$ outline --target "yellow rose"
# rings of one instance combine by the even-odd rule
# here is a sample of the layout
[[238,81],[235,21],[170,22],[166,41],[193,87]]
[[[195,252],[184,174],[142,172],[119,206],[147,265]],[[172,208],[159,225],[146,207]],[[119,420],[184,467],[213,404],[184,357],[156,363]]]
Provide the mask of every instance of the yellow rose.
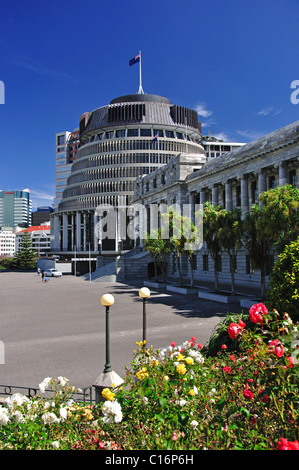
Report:
[[186,369],[184,365],[183,364],[179,364],[176,369],[177,371],[180,375],[184,375],[186,373]]
[[113,401],[115,395],[109,388],[105,388],[102,392],[102,395],[105,399],[109,401]]
[[193,358],[189,357],[188,356],[185,360],[185,362],[189,365],[193,364],[194,362]]

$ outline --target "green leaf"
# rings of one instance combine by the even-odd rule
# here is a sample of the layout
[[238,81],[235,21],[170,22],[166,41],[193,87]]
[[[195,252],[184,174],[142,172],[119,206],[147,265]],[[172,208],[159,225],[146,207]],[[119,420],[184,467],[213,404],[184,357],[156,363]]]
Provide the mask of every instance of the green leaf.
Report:
[[162,415],[160,414],[155,414],[155,418],[159,420],[160,422],[164,423],[164,419]]
[[159,402],[162,408],[166,406],[167,402],[166,398],[161,398],[160,397]]
[[243,407],[241,407],[240,410],[241,413],[248,418],[250,415],[249,411],[245,408]]

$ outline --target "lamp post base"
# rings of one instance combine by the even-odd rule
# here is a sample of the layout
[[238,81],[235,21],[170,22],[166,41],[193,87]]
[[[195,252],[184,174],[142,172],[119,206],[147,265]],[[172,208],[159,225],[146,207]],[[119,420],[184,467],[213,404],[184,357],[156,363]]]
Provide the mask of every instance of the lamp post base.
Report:
[[104,399],[102,396],[102,391],[106,388],[112,388],[110,389],[116,388],[120,386],[124,383],[124,380],[113,370],[109,372],[104,372],[100,374],[100,375],[96,380],[93,386],[95,390],[95,403],[98,404],[104,401]]

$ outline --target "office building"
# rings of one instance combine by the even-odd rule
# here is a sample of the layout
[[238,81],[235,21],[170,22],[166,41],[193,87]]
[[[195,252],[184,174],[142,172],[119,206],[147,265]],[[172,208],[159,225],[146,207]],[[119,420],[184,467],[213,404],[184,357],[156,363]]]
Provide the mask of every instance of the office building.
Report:
[[47,221],[49,224],[50,219],[50,215],[53,210],[53,207],[49,206],[40,206],[42,207],[37,207],[37,211],[32,212],[32,225],[35,226],[41,225],[46,223]]
[[80,130],[76,129],[72,132],[66,131],[60,132],[56,134],[56,192],[53,205],[56,210],[61,199],[63,191],[66,185],[68,176],[70,175],[72,163],[74,162],[79,145],[79,131]]
[[23,227],[28,227],[31,225],[32,203],[30,199],[30,193],[29,189],[25,189],[21,191],[17,190],[15,191],[4,191],[0,190],[0,227],[8,227],[13,228],[18,226]]
[[10,230],[1,230],[0,228],[0,257],[7,257],[14,256],[15,250],[15,241],[16,235]]

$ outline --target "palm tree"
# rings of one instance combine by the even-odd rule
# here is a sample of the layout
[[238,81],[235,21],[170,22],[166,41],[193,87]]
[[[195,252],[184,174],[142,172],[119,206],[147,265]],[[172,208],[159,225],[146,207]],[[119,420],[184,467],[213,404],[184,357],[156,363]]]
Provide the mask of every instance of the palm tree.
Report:
[[273,231],[269,231],[268,222],[268,216],[265,207],[254,204],[245,218],[243,222],[244,229],[242,239],[242,243],[247,250],[250,258],[255,266],[260,269],[261,275],[261,298],[264,299],[266,292],[266,284],[265,280],[266,276],[266,267],[275,239],[276,235]]
[[224,209],[220,211],[218,236],[222,247],[227,253],[229,257],[230,262],[231,284],[231,294],[235,295],[236,291],[235,282],[235,262],[237,254],[237,250],[241,247],[242,230],[242,226],[241,211],[237,208],[232,209],[234,210],[228,211]]
[[221,250],[221,246],[219,238],[220,221],[221,206],[214,207],[210,202],[205,202],[203,210],[203,240],[205,243],[208,251],[213,261],[214,267],[214,272],[215,292],[219,291],[219,285],[217,265],[217,259],[219,254]]

